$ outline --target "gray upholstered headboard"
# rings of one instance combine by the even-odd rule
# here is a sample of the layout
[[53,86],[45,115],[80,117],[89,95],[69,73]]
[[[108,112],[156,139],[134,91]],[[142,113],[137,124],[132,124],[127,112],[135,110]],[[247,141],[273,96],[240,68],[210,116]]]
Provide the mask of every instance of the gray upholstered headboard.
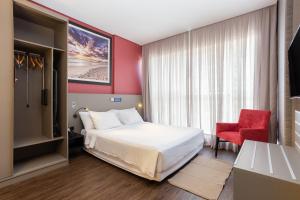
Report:
[[[86,107],[90,109],[88,110],[99,111],[107,111],[111,109],[124,109],[134,107],[136,107],[142,116],[143,118],[142,108],[138,108],[137,105],[142,102],[142,96],[140,95],[129,95],[107,94],[87,94],[69,93],[68,96],[68,126],[74,126],[75,130],[75,131],[79,132],[82,128],[82,123],[79,116],[77,118],[73,118],[73,115],[76,110],[81,107]],[[121,102],[112,102],[111,99],[113,97],[119,97],[121,98]]]

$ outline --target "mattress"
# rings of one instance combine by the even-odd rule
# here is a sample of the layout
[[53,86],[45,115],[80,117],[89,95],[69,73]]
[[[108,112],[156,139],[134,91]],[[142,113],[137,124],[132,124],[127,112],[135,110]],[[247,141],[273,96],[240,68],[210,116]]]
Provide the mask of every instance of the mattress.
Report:
[[191,128],[181,128],[144,122],[137,124],[124,126],[103,131],[93,129],[93,130],[85,130],[85,147],[86,151],[99,158],[133,173],[151,180],[157,180],[159,181],[183,165],[203,148],[204,139],[202,130]]

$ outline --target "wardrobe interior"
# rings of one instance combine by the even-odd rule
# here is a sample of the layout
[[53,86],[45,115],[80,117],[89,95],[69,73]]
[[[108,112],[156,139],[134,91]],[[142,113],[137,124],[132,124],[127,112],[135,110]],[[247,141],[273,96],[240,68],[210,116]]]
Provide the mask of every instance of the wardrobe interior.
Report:
[[66,52],[67,48],[67,22],[65,21],[34,9],[32,7],[14,2],[13,9],[14,39],[14,113],[13,170],[14,176],[20,175],[37,169],[53,165],[68,160],[67,135],[67,108],[66,104],[67,82]]

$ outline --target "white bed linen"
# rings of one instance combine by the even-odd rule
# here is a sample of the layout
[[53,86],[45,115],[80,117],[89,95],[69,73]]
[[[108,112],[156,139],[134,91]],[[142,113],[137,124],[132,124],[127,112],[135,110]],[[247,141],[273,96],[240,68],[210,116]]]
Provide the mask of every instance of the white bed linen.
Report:
[[154,177],[156,172],[162,172],[167,170],[177,163],[188,154],[197,149],[202,148],[204,139],[202,131],[200,129],[188,128],[181,128],[161,125],[144,122],[136,124],[124,126],[107,130],[87,130],[85,134],[85,147],[88,149],[94,149],[98,151],[122,160],[122,161],[134,166],[149,177]]
[[199,147],[192,152],[188,154],[173,166],[161,172],[156,172],[154,177],[150,177],[142,172],[134,166],[131,165],[117,158],[108,155],[97,151],[98,150],[84,148],[85,151],[100,159],[120,168],[139,176],[150,180],[161,181],[168,176],[177,170],[194,157],[202,148],[203,147]]

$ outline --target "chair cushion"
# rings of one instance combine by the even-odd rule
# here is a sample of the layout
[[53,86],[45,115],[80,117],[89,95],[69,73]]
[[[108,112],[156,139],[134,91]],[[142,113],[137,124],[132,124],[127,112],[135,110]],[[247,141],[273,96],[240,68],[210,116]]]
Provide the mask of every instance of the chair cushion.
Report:
[[221,132],[217,133],[217,136],[221,139],[231,142],[235,144],[241,145],[242,144],[242,140],[241,136],[239,132],[227,131],[223,131],[225,132]]

